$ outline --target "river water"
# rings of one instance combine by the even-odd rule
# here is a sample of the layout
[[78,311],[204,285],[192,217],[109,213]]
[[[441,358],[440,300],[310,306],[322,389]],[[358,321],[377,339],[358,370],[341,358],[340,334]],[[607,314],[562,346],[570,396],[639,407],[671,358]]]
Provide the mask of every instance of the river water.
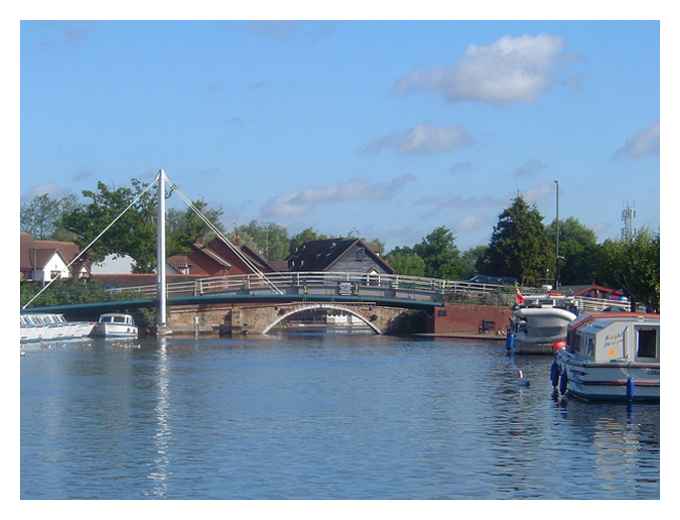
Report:
[[362,499],[659,498],[659,405],[596,404],[552,400],[548,376],[550,357],[518,357],[515,361],[531,384],[523,387],[501,343],[436,339],[420,340],[388,337],[328,335],[253,339],[149,339],[133,344],[94,341],[29,348],[21,360],[21,499],[101,498],[106,499],[176,498],[181,499]]

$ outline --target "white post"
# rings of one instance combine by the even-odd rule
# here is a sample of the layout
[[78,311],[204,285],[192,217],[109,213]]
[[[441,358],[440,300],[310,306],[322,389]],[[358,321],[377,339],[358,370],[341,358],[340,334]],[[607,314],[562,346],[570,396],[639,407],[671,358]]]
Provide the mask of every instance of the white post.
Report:
[[163,169],[160,169],[158,177],[158,212],[157,235],[157,276],[158,312],[157,323],[159,335],[162,334],[167,325],[166,302],[166,253],[165,230],[165,218],[166,214],[165,203],[165,181],[166,177]]

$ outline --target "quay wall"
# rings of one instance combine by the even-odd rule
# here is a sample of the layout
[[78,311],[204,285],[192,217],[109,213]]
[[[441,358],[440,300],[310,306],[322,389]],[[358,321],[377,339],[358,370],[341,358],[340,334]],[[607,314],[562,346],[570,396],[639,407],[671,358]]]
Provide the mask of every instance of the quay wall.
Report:
[[443,308],[435,309],[430,332],[443,334],[444,333],[462,333],[477,334],[482,321],[494,321],[496,330],[487,332],[494,335],[499,329],[504,331],[512,313],[509,307],[489,305],[461,304],[452,303],[446,304]]

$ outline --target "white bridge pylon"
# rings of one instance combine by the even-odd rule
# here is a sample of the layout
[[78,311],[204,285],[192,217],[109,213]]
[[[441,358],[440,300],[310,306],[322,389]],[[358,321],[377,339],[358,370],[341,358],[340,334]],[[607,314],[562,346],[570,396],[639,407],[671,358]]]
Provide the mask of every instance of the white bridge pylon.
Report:
[[159,333],[167,328],[167,299],[165,229],[166,208],[165,203],[166,198],[165,191],[165,183],[169,183],[171,194],[176,192],[185,205],[195,213],[216,235],[250,270],[267,284],[275,293],[284,294],[265,274],[206,217],[177,186],[171,182],[162,168],[156,178],[158,185],[157,265],[157,273],[158,315],[157,322]]

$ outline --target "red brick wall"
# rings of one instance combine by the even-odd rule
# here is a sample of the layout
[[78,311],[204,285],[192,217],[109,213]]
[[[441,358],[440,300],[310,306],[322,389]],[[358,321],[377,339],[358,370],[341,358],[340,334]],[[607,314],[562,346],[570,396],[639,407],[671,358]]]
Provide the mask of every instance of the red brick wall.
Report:
[[510,308],[492,306],[488,305],[456,304],[446,304],[445,308],[436,308],[434,311],[434,320],[433,333],[478,333],[482,320],[494,321],[496,330],[505,330],[507,324],[512,312]]

